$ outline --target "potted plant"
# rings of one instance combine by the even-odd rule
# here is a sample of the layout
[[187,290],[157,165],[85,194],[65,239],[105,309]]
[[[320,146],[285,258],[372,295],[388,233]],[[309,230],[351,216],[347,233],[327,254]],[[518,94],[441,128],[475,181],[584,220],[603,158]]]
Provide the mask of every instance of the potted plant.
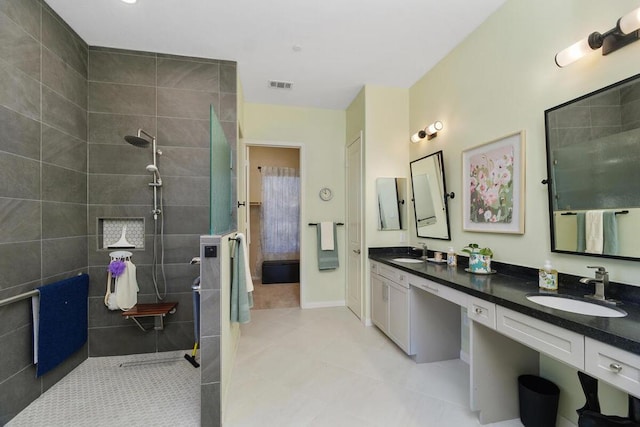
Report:
[[469,243],[466,247],[461,250],[469,254],[469,271],[473,273],[482,273],[487,274],[491,273],[491,260],[493,253],[491,249],[487,247],[481,249],[477,243]]

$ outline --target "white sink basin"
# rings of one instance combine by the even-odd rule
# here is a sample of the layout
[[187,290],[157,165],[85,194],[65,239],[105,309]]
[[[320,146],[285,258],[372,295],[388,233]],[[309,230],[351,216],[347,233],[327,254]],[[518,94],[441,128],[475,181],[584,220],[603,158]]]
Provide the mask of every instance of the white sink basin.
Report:
[[574,313],[599,317],[624,317],[628,314],[625,311],[615,307],[611,307],[592,302],[582,299],[565,295],[529,294],[526,298],[531,301],[538,304],[555,309]]
[[424,260],[412,258],[394,258],[393,261],[407,263],[422,263],[423,261]]

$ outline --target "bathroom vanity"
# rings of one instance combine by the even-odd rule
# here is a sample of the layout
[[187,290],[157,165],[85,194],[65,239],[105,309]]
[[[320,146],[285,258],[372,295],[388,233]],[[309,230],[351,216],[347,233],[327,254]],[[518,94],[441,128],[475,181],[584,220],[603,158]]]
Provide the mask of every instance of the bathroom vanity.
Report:
[[[370,249],[372,321],[404,351],[419,363],[459,358],[460,353],[461,307],[466,308],[469,320],[470,401],[472,410],[478,411],[481,424],[517,418],[519,413],[518,402],[517,377],[522,374],[537,374],[539,370],[539,353],[545,354],[640,398],[640,307],[633,303],[624,304],[627,317],[605,318],[571,313],[541,306],[528,300],[526,294],[538,292],[537,277],[520,268],[503,267],[494,275],[477,275],[466,272],[463,266],[450,267],[425,261],[411,263],[395,261],[400,255],[377,248]],[[581,296],[589,292],[587,287],[561,287],[560,292]]]

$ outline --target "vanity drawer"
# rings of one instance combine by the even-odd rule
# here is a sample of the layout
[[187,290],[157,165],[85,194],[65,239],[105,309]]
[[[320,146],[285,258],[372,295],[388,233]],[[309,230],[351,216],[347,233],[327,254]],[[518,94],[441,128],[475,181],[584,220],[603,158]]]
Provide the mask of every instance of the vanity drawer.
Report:
[[640,356],[586,337],[585,340],[585,370],[588,374],[605,381],[618,388],[637,397],[640,397]]
[[468,296],[467,314],[469,319],[482,324],[492,329],[496,330],[496,305],[488,301],[479,298]]
[[466,307],[468,295],[464,293],[453,289],[449,287],[432,281],[427,279],[421,278],[411,275],[409,279],[409,284],[439,297],[445,299],[458,305]]
[[379,275],[388,279],[407,288],[409,287],[408,282],[408,278],[409,274],[401,270],[387,266],[383,264],[378,264],[377,270]]
[[505,308],[497,305],[496,309],[497,331],[529,347],[579,369],[584,369],[584,336],[557,326]]
[[370,261],[370,270],[371,274],[378,274],[378,268],[379,264],[378,263],[374,261]]

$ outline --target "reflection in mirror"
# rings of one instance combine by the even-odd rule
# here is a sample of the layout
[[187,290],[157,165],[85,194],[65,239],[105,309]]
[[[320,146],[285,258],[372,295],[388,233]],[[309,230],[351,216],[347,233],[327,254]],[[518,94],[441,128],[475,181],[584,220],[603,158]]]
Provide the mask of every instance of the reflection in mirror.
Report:
[[378,178],[376,181],[376,187],[378,206],[378,230],[400,230],[406,228],[406,207],[404,194],[406,194],[406,178]]
[[447,203],[445,196],[446,189],[442,150],[433,154],[411,162],[410,164],[414,211],[416,223],[417,236],[445,240],[450,240],[450,234]]
[[637,243],[640,239],[640,194],[634,184],[640,182],[640,143],[640,74],[545,111],[549,203],[552,251],[624,259],[640,259],[640,247]]

